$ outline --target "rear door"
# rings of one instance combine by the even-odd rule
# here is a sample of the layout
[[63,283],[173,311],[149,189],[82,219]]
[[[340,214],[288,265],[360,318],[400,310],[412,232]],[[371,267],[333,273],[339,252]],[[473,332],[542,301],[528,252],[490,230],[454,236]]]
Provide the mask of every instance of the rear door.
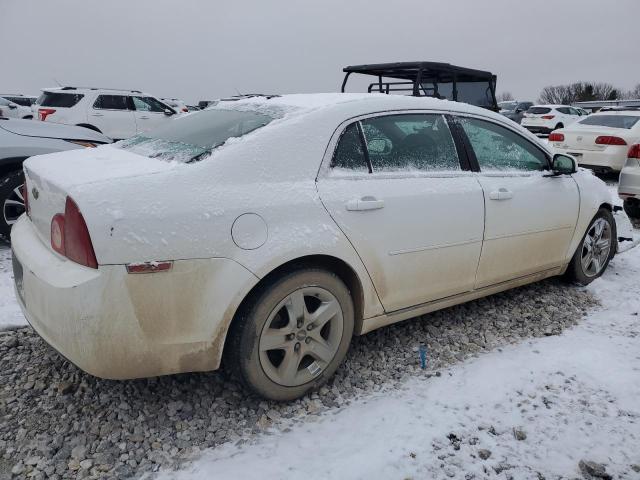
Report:
[[579,212],[579,194],[576,182],[570,175],[549,177],[550,159],[542,149],[515,131],[492,121],[471,117],[460,117],[459,121],[466,135],[472,162],[477,161],[480,170],[478,179],[484,191],[485,217],[484,241],[477,274],[476,289],[551,269],[562,265],[567,257],[568,249],[573,236]]
[[482,190],[472,172],[462,170],[457,147],[445,117],[434,113],[379,114],[342,126],[334,136],[317,182],[321,199],[330,214],[354,246],[366,266],[386,312],[393,311],[468,291],[473,288],[480,253],[484,220],[484,207]]
[[147,96],[134,96],[132,97],[135,110],[135,116],[138,133],[149,131],[161,125],[170,120],[173,116],[165,114],[165,111],[168,107],[157,99]]
[[98,95],[96,99],[89,109],[88,114],[88,123],[97,127],[104,134],[114,139],[124,139],[135,135],[136,131],[135,119],[128,96],[124,95]]

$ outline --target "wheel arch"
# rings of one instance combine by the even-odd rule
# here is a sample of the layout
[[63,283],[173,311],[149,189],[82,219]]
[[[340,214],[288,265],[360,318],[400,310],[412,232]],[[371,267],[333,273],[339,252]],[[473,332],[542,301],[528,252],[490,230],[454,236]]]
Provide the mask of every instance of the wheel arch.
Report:
[[98,128],[90,124],[85,123],[81,123],[76,125],[76,126],[83,127],[97,132],[102,134],[102,131]]
[[354,334],[358,335],[362,330],[364,311],[364,288],[361,280],[353,267],[343,260],[334,256],[322,254],[298,257],[288,261],[274,268],[254,285],[244,297],[237,307],[229,323],[224,332],[224,341],[220,361],[224,362],[229,332],[238,316],[244,309],[247,303],[275,279],[293,270],[305,268],[320,268],[335,274],[343,281],[349,290],[354,304]]
[[8,174],[14,171],[22,169],[22,163],[29,157],[13,157],[11,158],[7,158],[0,160],[0,177]]

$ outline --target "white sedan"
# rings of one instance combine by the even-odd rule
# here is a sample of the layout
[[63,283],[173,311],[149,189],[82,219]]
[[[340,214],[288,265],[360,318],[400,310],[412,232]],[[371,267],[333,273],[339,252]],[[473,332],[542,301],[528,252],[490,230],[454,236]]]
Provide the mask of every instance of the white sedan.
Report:
[[249,387],[266,398],[285,400],[299,397],[328,379],[343,360],[352,337],[389,324],[562,273],[585,285],[602,274],[617,246],[610,194],[605,185],[588,171],[576,172],[574,158],[553,154],[531,134],[499,114],[465,104],[433,99],[372,94],[319,94],[245,99],[182,117],[156,130],[112,146],[29,158],[25,164],[28,211],[13,227],[14,272],[18,299],[30,324],[47,342],[82,369],[96,376],[119,379],[218,369],[222,361]]
[[625,165],[631,146],[636,143],[640,143],[640,110],[622,110],[598,112],[588,116],[566,128],[558,130],[549,135],[548,140],[556,151],[574,156],[581,166],[601,172],[620,172]]

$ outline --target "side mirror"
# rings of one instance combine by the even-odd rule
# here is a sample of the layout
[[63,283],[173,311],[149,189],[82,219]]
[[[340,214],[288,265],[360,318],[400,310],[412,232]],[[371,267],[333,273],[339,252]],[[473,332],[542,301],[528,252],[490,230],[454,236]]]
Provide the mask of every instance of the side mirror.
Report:
[[8,107],[13,110],[17,108],[17,105],[14,103],[9,103]]
[[164,114],[168,116],[174,115],[176,112],[171,109],[168,108],[164,110]]
[[554,174],[558,175],[567,174],[572,174],[577,172],[577,164],[576,160],[572,157],[567,155],[561,154],[555,154],[553,158],[552,165],[552,169]]

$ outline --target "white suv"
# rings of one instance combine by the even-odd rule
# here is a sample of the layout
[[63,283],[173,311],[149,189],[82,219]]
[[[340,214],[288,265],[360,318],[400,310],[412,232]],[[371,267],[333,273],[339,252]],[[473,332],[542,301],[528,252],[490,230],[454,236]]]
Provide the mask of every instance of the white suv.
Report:
[[157,127],[166,122],[177,113],[174,109],[149,94],[134,90],[123,90],[92,88],[61,87],[45,89],[34,105],[34,109],[37,113],[36,118],[40,120],[81,126],[95,130],[114,139],[124,139]]
[[521,125],[530,131],[535,134],[548,134],[555,130],[568,126],[582,117],[581,112],[574,108],[566,105],[534,105],[527,110],[522,120]]

